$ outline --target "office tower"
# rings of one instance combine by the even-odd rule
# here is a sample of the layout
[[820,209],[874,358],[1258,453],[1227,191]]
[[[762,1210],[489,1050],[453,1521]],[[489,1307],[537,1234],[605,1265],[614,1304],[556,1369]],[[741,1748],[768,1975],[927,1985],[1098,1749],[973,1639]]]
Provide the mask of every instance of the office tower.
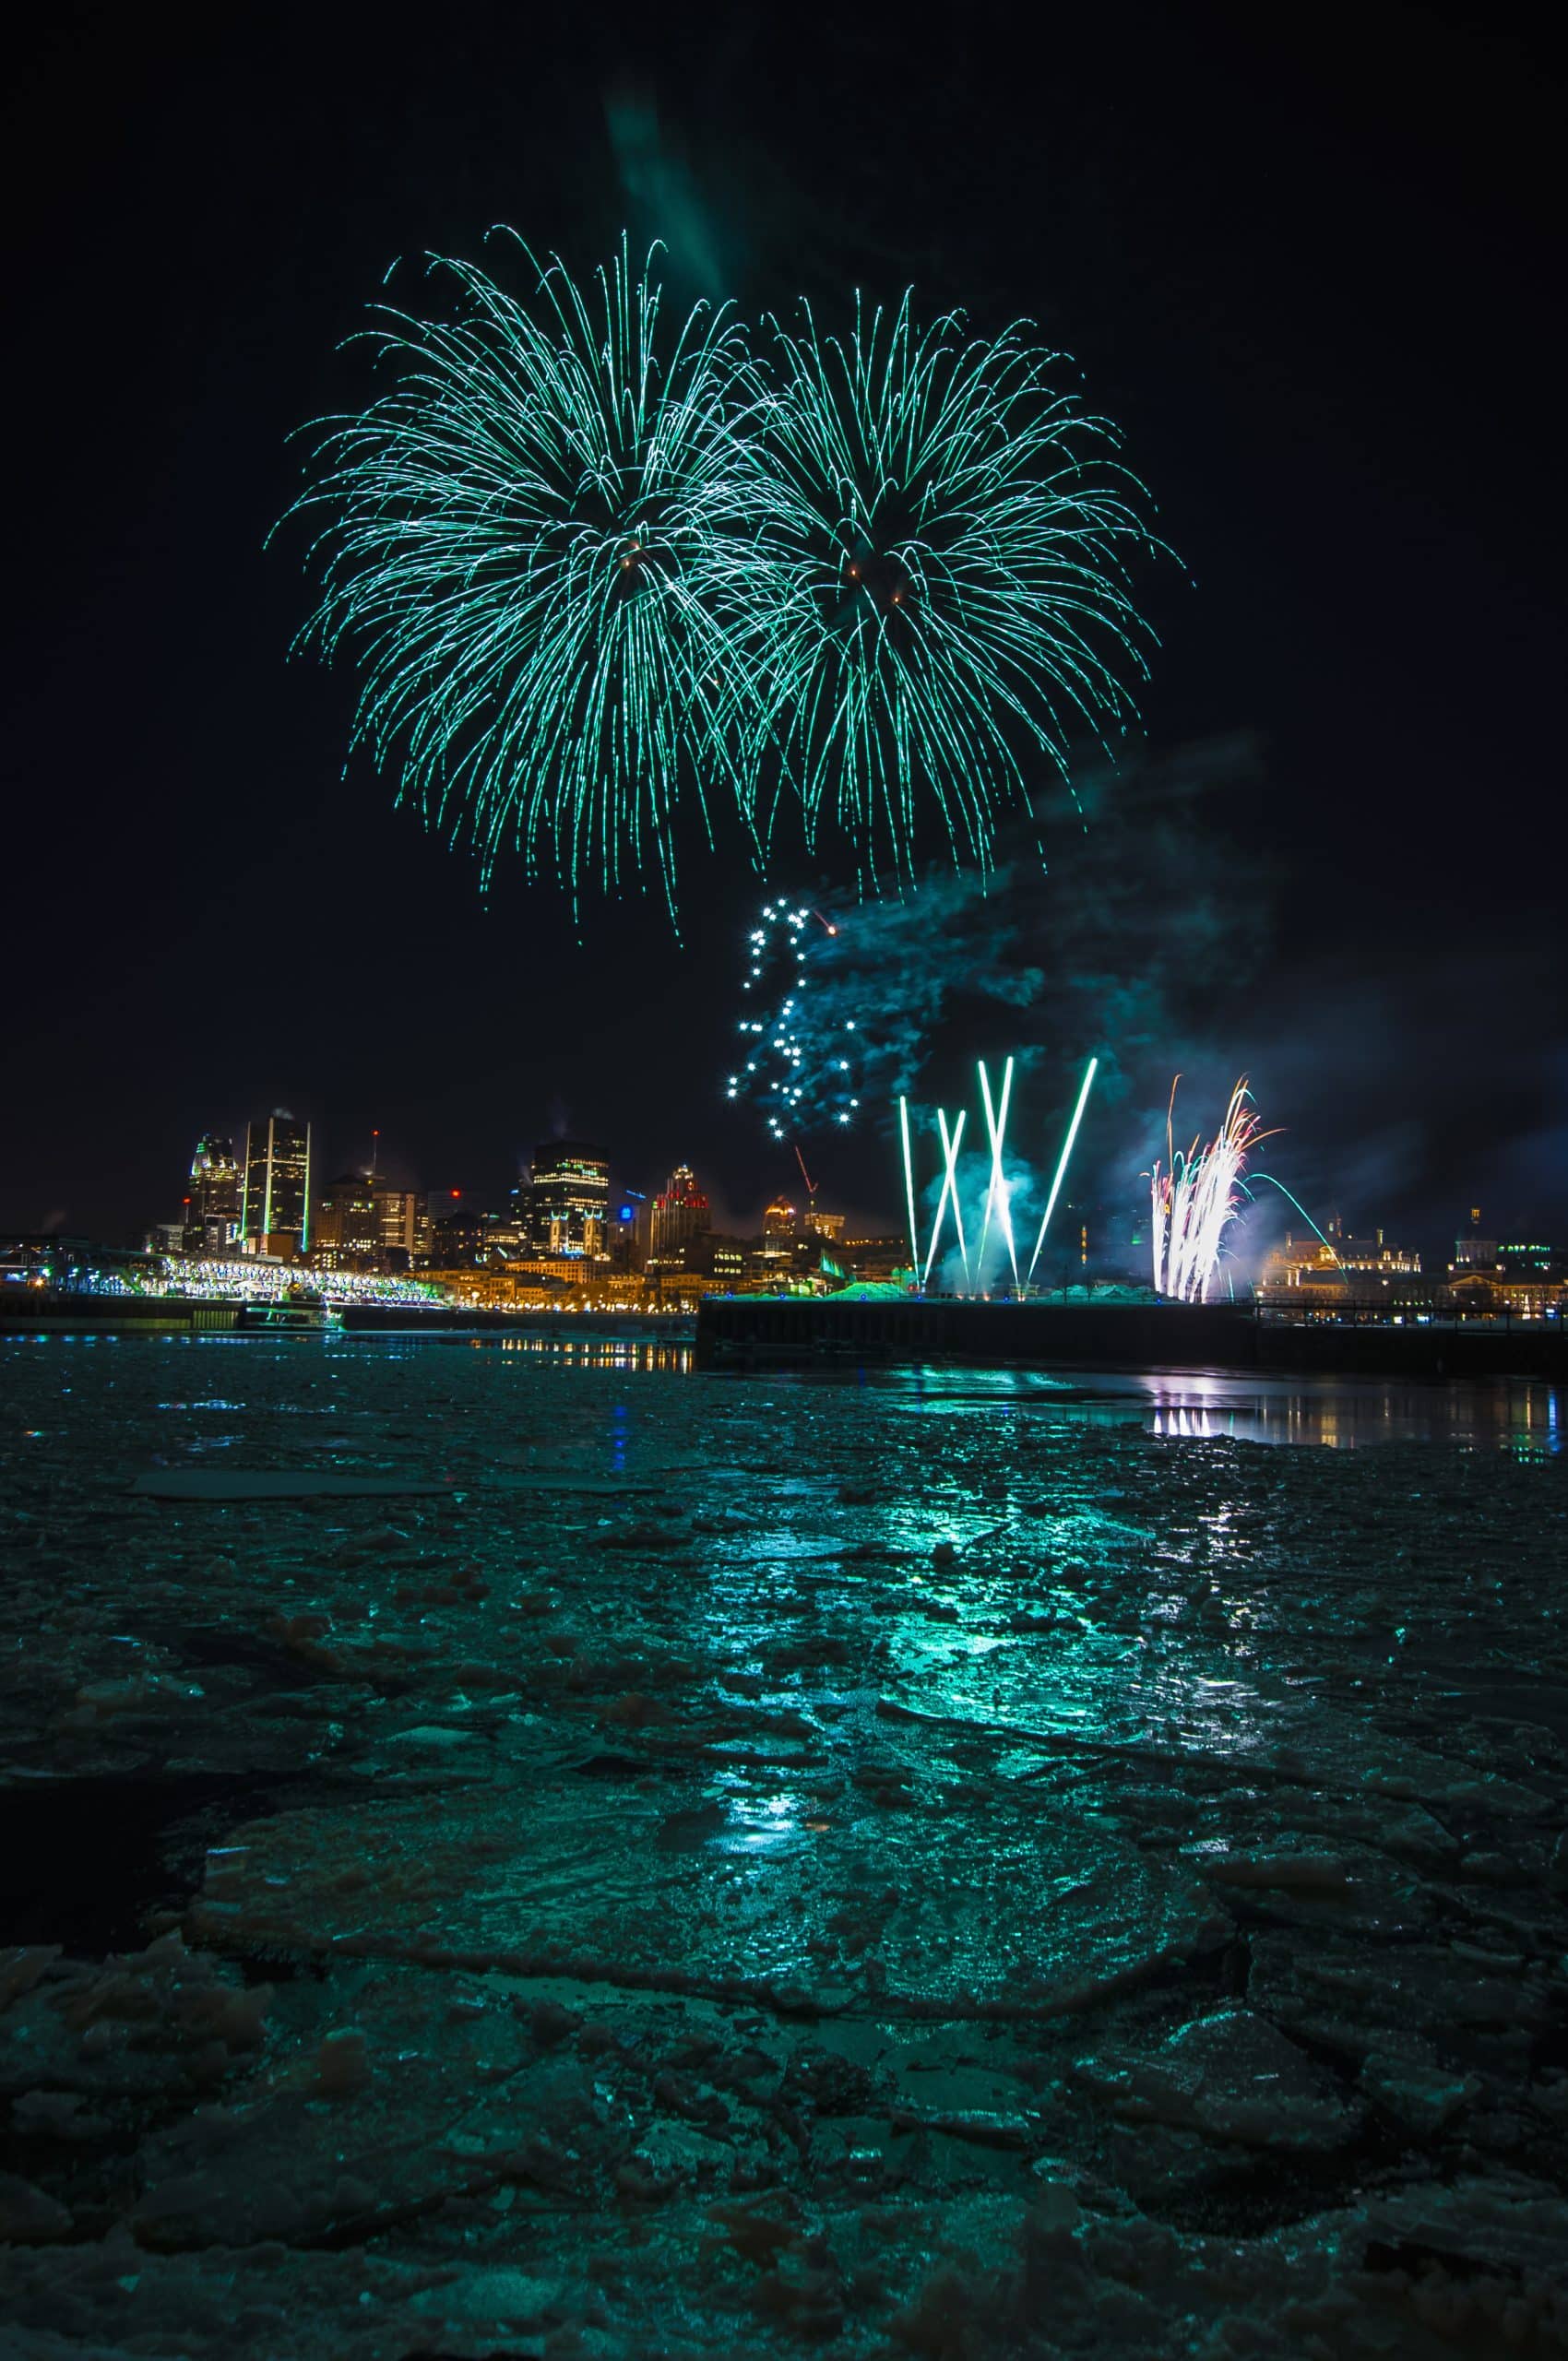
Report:
[[380,1240],[376,1192],[367,1174],[349,1170],[327,1182],[318,1192],[312,1238],[313,1258],[324,1268],[367,1269],[380,1261]]
[[780,1196],[769,1204],[764,1211],[764,1236],[770,1239],[792,1239],[801,1227],[798,1210],[793,1204]]
[[209,1133],[199,1138],[193,1157],[183,1228],[184,1252],[220,1258],[232,1250],[240,1233],[242,1175],[232,1139]]
[[535,1252],[596,1257],[604,1252],[610,1193],[608,1157],[598,1147],[579,1141],[556,1140],[535,1148],[524,1199],[523,1227],[528,1243]]
[[304,1251],[309,1242],[311,1133],[309,1125],[297,1122],[288,1110],[279,1109],[248,1126],[241,1216],[244,1251],[291,1259]]
[[426,1226],[424,1200],[418,1191],[394,1187],[379,1180],[373,1181],[378,1249],[381,1260],[390,1269],[407,1269],[424,1249]]
[[647,1266],[649,1270],[683,1268],[685,1249],[691,1240],[712,1228],[708,1197],[698,1189],[692,1168],[683,1164],[671,1174],[666,1189],[654,1199],[651,1211]]

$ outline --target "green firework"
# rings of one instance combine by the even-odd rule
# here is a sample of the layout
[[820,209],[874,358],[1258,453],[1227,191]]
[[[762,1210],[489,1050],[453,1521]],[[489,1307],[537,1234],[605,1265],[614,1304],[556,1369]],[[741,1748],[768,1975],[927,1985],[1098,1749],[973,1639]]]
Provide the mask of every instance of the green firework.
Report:
[[541,267],[517,242],[538,284],[524,303],[471,264],[433,256],[430,267],[455,289],[454,316],[430,319],[384,304],[368,336],[391,383],[361,414],[319,421],[309,483],[291,513],[315,517],[322,596],[303,639],[355,660],[362,679],[352,740],[399,777],[399,792],[451,837],[472,836],[486,873],[505,848],[571,881],[614,887],[627,872],[654,867],[674,904],[673,815],[683,792],[702,806],[716,782],[733,789],[749,825],[748,789],[731,752],[748,737],[733,710],[743,672],[723,619],[745,611],[735,587],[760,525],[757,475],[736,461],[736,391],[744,350],[736,326],[699,305],[671,337],[660,332],[659,285],[631,267],[625,243],[584,292],[557,259]]
[[907,872],[926,812],[933,805],[956,853],[988,860],[1000,810],[1023,800],[1042,765],[1066,777],[1069,740],[1087,730],[1102,739],[1121,731],[1135,710],[1132,686],[1146,675],[1146,632],[1133,600],[1129,563],[1158,546],[1145,521],[1145,488],[1117,462],[1118,433],[1051,384],[1062,357],[1033,348],[1017,326],[991,340],[968,337],[956,314],[919,329],[908,294],[894,313],[858,307],[849,338],[822,337],[808,305],[793,330],[773,322],[773,366],[749,370],[756,430],[748,445],[766,487],[766,526],[749,616],[764,703],[751,759],[764,765],[769,744],[802,801],[808,839],[830,809],[872,872],[885,860]]

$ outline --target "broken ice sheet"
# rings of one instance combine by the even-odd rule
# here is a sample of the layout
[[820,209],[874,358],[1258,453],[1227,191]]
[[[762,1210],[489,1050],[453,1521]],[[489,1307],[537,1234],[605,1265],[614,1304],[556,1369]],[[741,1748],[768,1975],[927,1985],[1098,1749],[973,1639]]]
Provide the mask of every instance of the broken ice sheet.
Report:
[[[1553,1859],[1568,1787],[1559,1738],[1568,1666],[1551,1588],[1565,1469],[1410,1443],[1333,1458],[1027,1419],[982,1393],[940,1418],[869,1388],[645,1377],[410,1343],[389,1351],[119,1347],[40,1412],[63,1355],[0,1355],[0,1474],[16,1677],[0,1690],[10,1815],[47,1831],[58,1874],[26,1887],[0,1971],[0,2047],[16,2233],[0,2256],[0,2305],[29,2361],[182,2354],[194,2361],[405,2361],[408,2355],[921,2354],[973,2360],[1238,2351],[1435,2360],[1563,2348],[1566,1879]],[[160,1455],[180,1464],[220,1406],[224,1463],[277,1473],[407,1474],[426,1493],[153,1501],[129,1487]],[[149,1911],[184,1921],[185,1949],[148,1959]]]

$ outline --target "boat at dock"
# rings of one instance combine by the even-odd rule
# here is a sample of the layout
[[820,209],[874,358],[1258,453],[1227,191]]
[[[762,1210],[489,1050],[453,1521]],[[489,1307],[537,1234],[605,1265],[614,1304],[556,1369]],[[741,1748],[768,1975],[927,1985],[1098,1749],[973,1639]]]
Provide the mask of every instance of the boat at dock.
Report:
[[241,1306],[237,1324],[243,1333],[295,1334],[320,1333],[341,1323],[338,1315],[329,1311],[321,1295],[295,1285],[280,1298],[248,1301]]

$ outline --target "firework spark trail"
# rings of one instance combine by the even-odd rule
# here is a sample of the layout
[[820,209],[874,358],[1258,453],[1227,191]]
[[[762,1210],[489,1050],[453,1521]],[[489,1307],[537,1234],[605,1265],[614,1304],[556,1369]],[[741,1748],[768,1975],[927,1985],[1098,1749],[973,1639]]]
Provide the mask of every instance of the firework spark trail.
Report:
[[[1275,1177],[1254,1169],[1250,1177],[1251,1181],[1264,1181],[1278,1191],[1303,1218],[1343,1273],[1347,1267],[1337,1249],[1290,1190]],[[1250,1200],[1253,1193],[1249,1184],[1244,1190]]]
[[983,1275],[984,1252],[993,1209],[1004,1237],[1016,1291],[1018,1284],[1016,1254],[1009,1205],[1010,1188],[1004,1175],[1003,1160],[1004,1140],[1015,1062],[1011,1056],[1005,1062],[999,1102],[994,1109],[986,1065],[981,1061],[978,1065],[984,1117],[991,1146],[992,1163],[976,1267]]
[[1040,1254],[1099,1062],[1098,1056],[1090,1059],[1061,1154],[1026,1276],[1026,1287],[1031,1280]]
[[1157,1291],[1182,1301],[1204,1301],[1219,1269],[1225,1230],[1239,1212],[1246,1156],[1259,1139],[1268,1136],[1252,1106],[1246,1076],[1237,1080],[1217,1136],[1204,1147],[1195,1140],[1184,1154],[1173,1148],[1173,1105],[1178,1076],[1172,1086],[1167,1129],[1168,1164],[1163,1169],[1158,1157],[1151,1172],[1153,1282]]
[[900,1097],[898,1101],[903,1164],[912,1268],[917,1274],[920,1267],[920,1255],[918,1228],[916,1214],[912,1153],[907,1098]]
[[469,263],[432,256],[429,268],[456,281],[456,317],[428,320],[384,303],[369,338],[394,380],[361,414],[319,421],[312,482],[291,511],[317,521],[308,561],[321,570],[321,601],[301,637],[332,656],[352,649],[362,675],[351,741],[400,772],[399,792],[455,838],[467,831],[480,848],[486,877],[505,845],[520,849],[531,875],[547,860],[576,888],[588,876],[612,889],[626,869],[656,868],[673,909],[675,805],[689,786],[707,824],[705,782],[723,781],[753,825],[746,784],[731,758],[743,661],[722,616],[735,612],[763,517],[754,471],[738,463],[736,396],[743,345],[736,325],[697,306],[671,338],[659,331],[659,287],[630,265],[625,242],[586,294],[556,260],[543,267],[517,242],[539,283],[526,305]]
[[760,1097],[769,1136],[782,1142],[789,1129],[831,1121],[849,1125],[861,1106],[854,1059],[861,1045],[856,1020],[835,1013],[826,1018],[814,1005],[825,998],[807,972],[808,919],[814,917],[831,938],[839,931],[819,912],[780,897],[766,904],[748,939],[748,972],[741,987],[758,1014],[742,1016],[738,1028],[750,1053],[727,1079],[727,1098]]
[[949,1200],[952,1204],[958,1249],[965,1275],[966,1292],[970,1285],[969,1269],[958,1188],[957,1165],[966,1116],[965,1109],[958,1112],[953,1132],[950,1136],[945,1110],[938,1108],[936,1117],[943,1151],[944,1169],[943,1184],[921,1280],[922,1288],[928,1286],[936,1258],[944,1212]]
[[1068,737],[1082,730],[1117,737],[1135,710],[1127,680],[1146,677],[1146,630],[1132,598],[1128,561],[1161,547],[1144,520],[1145,488],[1116,461],[1117,432],[1051,385],[1063,357],[1034,347],[1018,326],[990,340],[968,336],[956,314],[919,328],[908,293],[894,312],[858,304],[847,337],[821,336],[809,305],[793,329],[772,320],[773,364],[751,362],[746,373],[759,431],[750,445],[768,514],[737,636],[753,635],[766,704],[751,759],[759,767],[774,744],[802,802],[809,843],[828,803],[873,878],[883,859],[907,875],[923,806],[934,803],[954,852],[989,862],[999,810],[1028,800],[1028,775],[1040,762],[1066,778]]

